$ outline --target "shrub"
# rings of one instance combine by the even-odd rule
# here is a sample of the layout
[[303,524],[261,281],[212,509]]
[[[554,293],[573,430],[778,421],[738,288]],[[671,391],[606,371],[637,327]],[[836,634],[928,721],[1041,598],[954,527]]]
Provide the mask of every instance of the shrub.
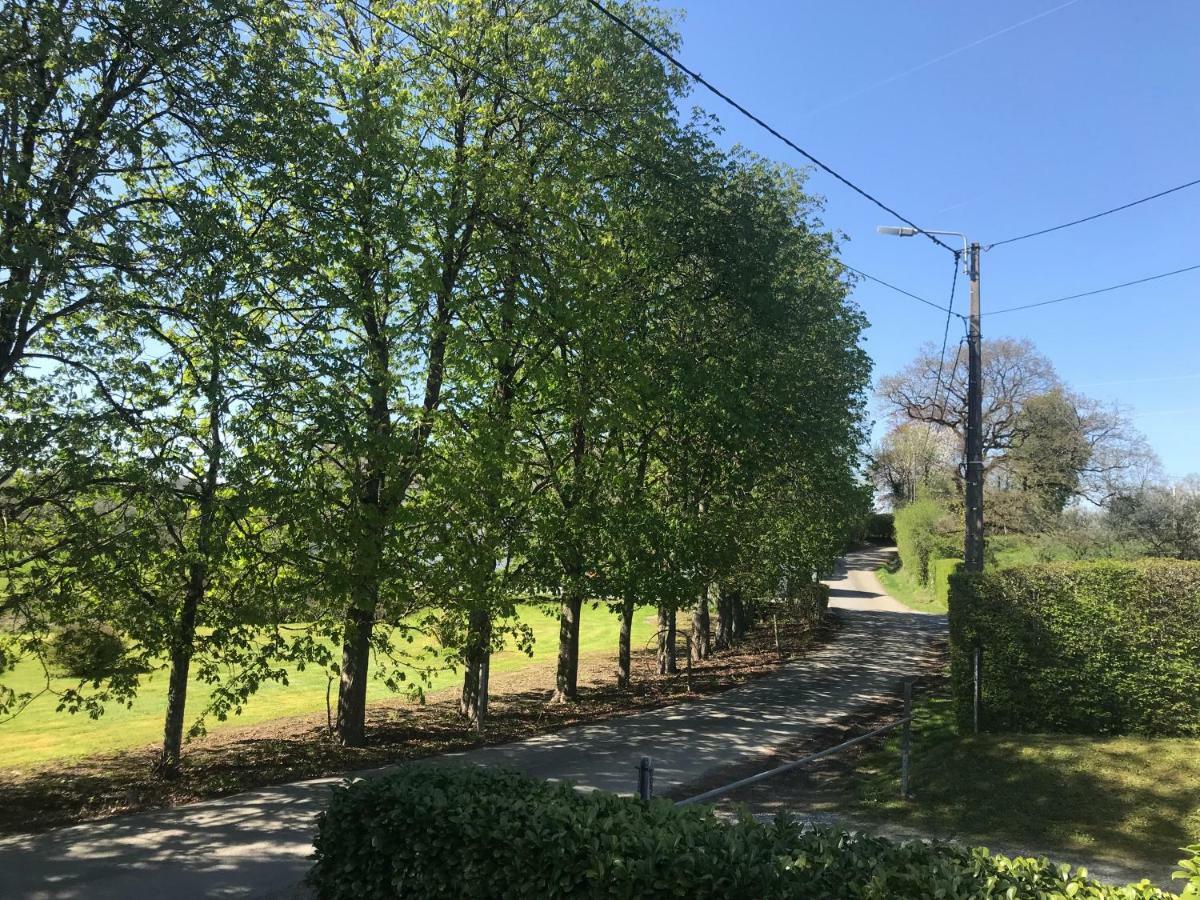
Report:
[[990,730],[1066,732],[1092,734],[1200,735],[1200,564],[1165,560],[1047,563],[952,577],[950,603],[951,669],[958,720],[964,725],[971,720],[973,646],[982,646],[982,724]]
[[60,632],[51,639],[48,650],[48,661],[53,668],[70,677],[85,679],[101,679],[115,672],[121,665],[126,649],[124,641],[108,626],[71,626]]
[[929,560],[945,542],[942,533],[942,523],[946,512],[936,500],[923,497],[908,504],[897,511],[894,518],[896,540],[902,565],[912,574],[920,585],[925,586],[929,584],[930,573]]
[[895,541],[894,515],[890,513],[873,513],[868,516],[863,529],[863,537],[867,542],[889,544]]
[[827,585],[817,582],[789,583],[787,596],[783,598],[781,613],[804,628],[816,628],[823,622],[828,611],[830,592]]
[[778,898],[1008,897],[1159,898],[1171,896],[1145,883],[1121,890],[1105,887],[1044,860],[1009,859],[948,844],[899,843],[827,829],[805,830],[789,820],[722,822],[705,807],[677,807],[663,799],[647,803],[602,792],[579,793],[568,785],[546,783],[503,771],[417,764],[384,777],[339,786],[318,823],[315,864],[309,879],[322,900],[378,900],[396,897],[445,898],[607,897]]

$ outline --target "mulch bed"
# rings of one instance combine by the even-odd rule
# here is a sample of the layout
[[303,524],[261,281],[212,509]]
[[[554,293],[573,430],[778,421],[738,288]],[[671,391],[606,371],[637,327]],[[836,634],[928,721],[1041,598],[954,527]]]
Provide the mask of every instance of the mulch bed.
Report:
[[831,638],[836,626],[833,621],[813,634],[781,629],[782,656],[776,651],[774,633],[766,626],[751,632],[739,647],[696,665],[688,679],[682,658],[678,675],[658,676],[652,652],[635,653],[633,687],[624,691],[616,689],[612,659],[581,659],[579,700],[572,704],[550,704],[553,669],[543,664],[492,679],[488,728],[482,736],[469,729],[458,713],[455,694],[449,690],[430,695],[424,705],[398,698],[368,707],[366,747],[343,748],[329,737],[325,712],[221,731],[186,745],[181,776],[167,781],[152,774],[157,746],[55,763],[0,775],[0,833],[28,833],[135,811],[167,807],[270,785],[373,768],[410,759],[518,740],[573,725],[655,708],[717,693],[777,670],[782,663]]

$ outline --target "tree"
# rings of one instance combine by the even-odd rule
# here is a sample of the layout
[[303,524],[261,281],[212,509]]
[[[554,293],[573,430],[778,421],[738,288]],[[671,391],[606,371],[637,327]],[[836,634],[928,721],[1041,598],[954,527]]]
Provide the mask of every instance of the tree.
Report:
[[[1073,499],[1084,498],[1099,504],[1147,478],[1155,467],[1153,455],[1123,412],[1066,389],[1048,359],[1027,340],[996,338],[983,344],[983,447],[985,459],[985,488],[997,496],[990,517],[1004,527],[1026,530],[1059,514]],[[959,463],[953,479],[960,495],[963,489],[966,410],[966,361],[961,351],[945,367],[938,390],[938,357],[929,346],[901,372],[880,380],[879,395],[890,408],[896,425],[877,455],[874,473],[877,481],[905,492],[912,480],[910,460],[923,469],[923,445],[899,452],[899,427],[933,428],[932,434],[954,435]]]
[[[1029,340],[995,338],[985,342],[983,349],[983,450],[985,457],[985,471],[990,471],[1018,438],[1020,409],[1027,400],[1061,388],[1061,383],[1049,360],[1037,351]],[[960,349],[952,359],[948,359],[939,380],[939,355],[932,345],[927,345],[919,356],[899,373],[881,378],[878,392],[898,421],[908,420],[926,423],[949,431],[957,437],[960,446],[965,446],[967,395],[966,355]]]
[[123,279],[156,263],[139,239],[135,221],[139,206],[161,202],[152,186],[153,177],[211,149],[196,140],[207,108],[220,103],[229,82],[208,77],[227,56],[238,53],[237,22],[248,6],[239,2],[153,2],[133,4],[103,0],[6,0],[0,20],[0,112],[5,125],[0,136],[0,269],[7,273],[0,291],[0,390],[47,335],[96,308],[121,306]]
[[887,432],[873,453],[869,470],[876,489],[896,508],[917,498],[919,491],[940,494],[952,492],[960,455],[958,441],[952,433],[935,425],[918,422],[900,422]]
[[1144,545],[1151,554],[1191,560],[1200,559],[1200,480],[1194,476],[1170,485],[1146,486],[1135,492],[1118,497],[1111,503],[1110,520],[1113,528],[1122,538]]

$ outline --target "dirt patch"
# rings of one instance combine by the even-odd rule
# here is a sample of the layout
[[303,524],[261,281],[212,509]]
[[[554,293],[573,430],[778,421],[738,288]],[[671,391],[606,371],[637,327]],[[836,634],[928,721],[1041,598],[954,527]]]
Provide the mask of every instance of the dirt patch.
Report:
[[634,684],[627,690],[616,689],[614,659],[595,657],[581,659],[579,701],[572,704],[551,704],[552,665],[537,665],[491,678],[490,720],[485,736],[470,730],[457,711],[455,691],[445,690],[429,695],[423,705],[401,698],[370,705],[367,720],[368,744],[363,748],[343,748],[330,738],[325,713],[276,720],[221,732],[188,744],[180,777],[168,781],[151,775],[156,746],[0,774],[0,833],[25,833],[146,809],[166,807],[265,786],[377,767],[410,759],[514,741],[581,723],[596,721],[711,695],[776,671],[781,664],[831,639],[837,627],[833,620],[815,633],[781,627],[782,654],[776,651],[773,629],[763,626],[751,632],[739,647],[695,665],[689,675],[681,658],[679,674],[658,676],[653,653],[644,650],[634,655]]

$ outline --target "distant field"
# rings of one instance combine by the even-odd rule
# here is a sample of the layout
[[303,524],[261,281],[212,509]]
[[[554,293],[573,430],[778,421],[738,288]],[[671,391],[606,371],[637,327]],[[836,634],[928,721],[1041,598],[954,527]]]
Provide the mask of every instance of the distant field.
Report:
[[[17,769],[56,759],[76,758],[94,753],[120,751],[160,741],[165,707],[167,676],[166,670],[147,675],[133,708],[110,706],[98,720],[56,712],[56,697],[42,695],[13,720],[0,725],[0,769]],[[287,686],[269,682],[251,699],[241,715],[223,723],[211,719],[209,732],[291,716],[325,711],[327,681],[324,671],[310,667],[302,672],[292,671]],[[519,616],[534,630],[535,640],[533,659],[511,647],[492,657],[492,672],[501,673],[548,664],[557,654],[558,618],[535,606],[520,607]],[[616,656],[620,620],[604,607],[584,610],[580,641],[580,656]],[[19,691],[37,691],[45,684],[40,664],[26,660],[4,676],[4,683]],[[634,649],[645,646],[657,629],[649,607],[635,616]],[[209,687],[193,678],[189,690],[189,725],[209,693]],[[435,674],[429,692],[459,685],[461,674],[446,670]],[[367,694],[371,701],[391,696],[384,685],[372,680]],[[62,677],[51,682],[57,690],[73,686],[76,681]],[[549,675],[546,688],[552,687]]]

